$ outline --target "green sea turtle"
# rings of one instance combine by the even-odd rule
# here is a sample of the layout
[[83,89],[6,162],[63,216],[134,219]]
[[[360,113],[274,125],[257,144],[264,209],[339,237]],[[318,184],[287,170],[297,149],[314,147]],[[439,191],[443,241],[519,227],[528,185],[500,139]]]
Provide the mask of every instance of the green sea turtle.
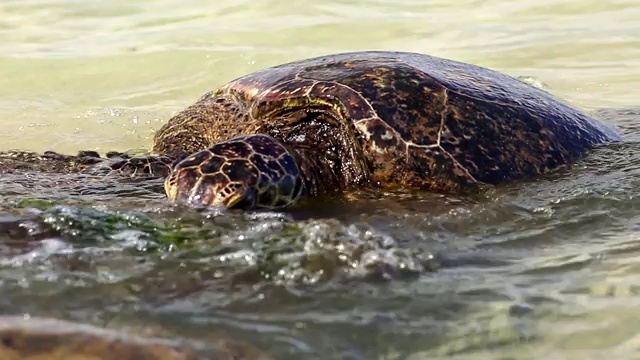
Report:
[[544,91],[501,73],[477,66],[421,54],[397,52],[353,52],[312,58],[264,69],[236,79],[207,94],[169,120],[154,136],[153,156],[128,158],[108,153],[107,160],[90,151],[72,157],[48,152],[36,158],[15,152],[12,159],[23,157],[26,162],[48,160],[50,165],[64,163],[64,168],[90,169],[103,168],[130,176],[166,176],[165,189],[169,199],[198,206],[221,205],[231,208],[279,208],[294,204],[299,198],[346,191],[363,186],[418,188],[441,192],[466,192],[519,179],[531,178],[574,161],[595,145],[621,140],[618,131],[563,103]]

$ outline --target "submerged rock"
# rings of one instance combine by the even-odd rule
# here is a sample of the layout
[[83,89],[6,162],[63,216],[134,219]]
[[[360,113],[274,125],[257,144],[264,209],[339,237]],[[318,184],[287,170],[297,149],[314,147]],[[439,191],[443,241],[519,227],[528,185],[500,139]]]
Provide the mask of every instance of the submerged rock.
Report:
[[191,341],[170,339],[165,337],[141,336],[129,332],[105,329],[94,326],[49,318],[39,317],[28,318],[13,316],[0,316],[0,359],[7,360],[148,360],[190,360],[213,359],[268,359],[249,345],[218,339],[206,344]]

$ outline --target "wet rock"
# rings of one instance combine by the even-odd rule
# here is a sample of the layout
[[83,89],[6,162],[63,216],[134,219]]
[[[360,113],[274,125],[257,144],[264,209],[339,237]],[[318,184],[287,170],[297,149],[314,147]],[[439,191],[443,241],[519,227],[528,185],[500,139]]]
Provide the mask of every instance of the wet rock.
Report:
[[7,360],[148,360],[189,360],[212,359],[268,359],[250,346],[229,341],[212,341],[205,344],[190,341],[151,336],[144,330],[145,336],[134,334],[130,332],[99,328],[94,326],[41,317],[28,318],[9,316],[0,316],[0,359]]

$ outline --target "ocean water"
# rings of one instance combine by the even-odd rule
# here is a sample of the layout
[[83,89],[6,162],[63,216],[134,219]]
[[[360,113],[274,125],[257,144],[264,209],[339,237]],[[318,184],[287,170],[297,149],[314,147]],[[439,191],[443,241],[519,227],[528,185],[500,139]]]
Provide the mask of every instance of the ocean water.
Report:
[[47,316],[114,327],[138,324],[161,327],[178,338],[204,340],[210,332],[245,341],[277,359],[397,359],[450,358],[569,359],[638,358],[640,339],[635,320],[640,317],[639,202],[639,172],[640,3],[633,1],[433,1],[391,0],[271,1],[125,1],[2,0],[0,8],[0,148],[73,153],[79,150],[148,150],[154,130],[202,94],[238,76],[279,63],[329,53],[370,49],[415,51],[486,66],[532,82],[622,130],[625,142],[596,149],[570,169],[536,181],[503,186],[480,200],[426,193],[361,193],[356,200],[330,199],[326,204],[299,211],[233,213],[187,209],[168,205],[158,181],[124,184],[90,176],[17,173],[0,175],[0,314]]

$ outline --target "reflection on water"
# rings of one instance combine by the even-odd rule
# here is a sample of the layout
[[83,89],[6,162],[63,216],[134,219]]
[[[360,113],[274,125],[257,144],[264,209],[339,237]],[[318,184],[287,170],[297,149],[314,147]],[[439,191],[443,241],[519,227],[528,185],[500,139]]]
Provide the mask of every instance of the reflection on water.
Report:
[[639,5],[633,1],[476,1],[423,3],[385,0],[314,2],[230,1],[205,4],[199,2],[145,1],[125,4],[34,0],[0,3],[0,77],[0,149],[73,152],[79,149],[122,150],[148,148],[151,135],[170,115],[214,87],[234,77],[269,65],[322,53],[363,49],[388,49],[418,51],[489,66],[537,83],[623,129],[626,143],[596,149],[578,164],[539,181],[509,185],[475,199],[424,193],[357,193],[279,213],[198,211],[168,205],[159,182],[123,183],[101,178],[21,172],[0,175],[0,309],[3,314],[43,315],[102,325],[154,324],[177,336],[206,342],[212,329],[231,338],[245,340],[277,358],[419,358],[452,355],[477,358],[511,358],[629,356],[638,351],[637,329],[629,318],[637,314],[640,270],[637,261],[639,139],[636,89],[640,82]]

